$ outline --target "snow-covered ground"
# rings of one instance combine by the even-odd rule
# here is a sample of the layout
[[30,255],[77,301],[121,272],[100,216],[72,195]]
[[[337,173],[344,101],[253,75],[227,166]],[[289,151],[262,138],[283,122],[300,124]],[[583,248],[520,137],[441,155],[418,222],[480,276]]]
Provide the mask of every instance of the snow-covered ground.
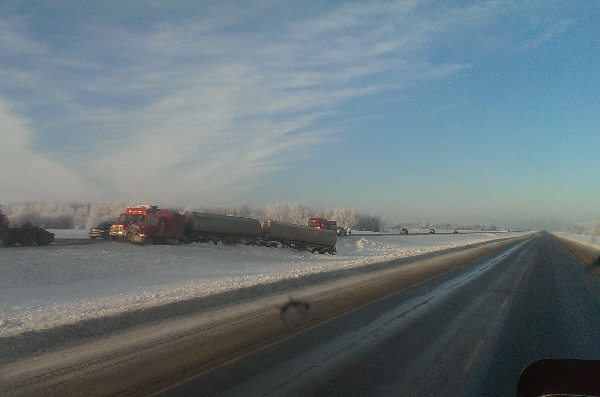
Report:
[[[19,334],[25,331],[46,329],[83,320],[103,317],[229,291],[237,291],[241,288],[312,274],[320,274],[333,270],[356,268],[380,261],[411,256],[502,238],[517,236],[524,233],[453,233],[394,235],[360,234],[355,233],[351,236],[338,238],[337,255],[320,255],[296,250],[233,245],[194,244],[177,246],[140,246],[108,241],[95,241],[91,244],[55,244],[45,247],[13,247],[0,249],[0,337]],[[87,237],[87,230],[54,230],[57,239]]]
[[579,234],[572,234],[562,233],[556,232],[557,235],[563,237],[583,242],[600,247],[600,236],[587,235]]

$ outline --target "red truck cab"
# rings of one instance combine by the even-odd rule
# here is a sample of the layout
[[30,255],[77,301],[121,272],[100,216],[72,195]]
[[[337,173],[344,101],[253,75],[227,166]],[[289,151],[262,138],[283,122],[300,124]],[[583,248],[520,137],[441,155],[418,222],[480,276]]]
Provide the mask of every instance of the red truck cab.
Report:
[[161,209],[147,214],[144,221],[138,222],[134,224],[129,228],[127,237],[133,242],[145,245],[156,244],[178,244],[186,241],[185,228],[187,219],[186,216],[174,211]]
[[310,218],[308,222],[308,226],[313,227],[319,229],[329,229],[329,223],[327,219],[325,218]]
[[325,218],[310,218],[308,222],[308,226],[313,227],[320,229],[332,230],[336,232],[338,235],[338,229],[337,222],[333,220],[329,220]]
[[130,226],[135,223],[144,221],[148,214],[158,210],[156,206],[138,206],[136,207],[129,207],[118,217],[117,221],[112,224],[110,228],[109,234],[112,239],[123,239],[127,238],[127,231]]

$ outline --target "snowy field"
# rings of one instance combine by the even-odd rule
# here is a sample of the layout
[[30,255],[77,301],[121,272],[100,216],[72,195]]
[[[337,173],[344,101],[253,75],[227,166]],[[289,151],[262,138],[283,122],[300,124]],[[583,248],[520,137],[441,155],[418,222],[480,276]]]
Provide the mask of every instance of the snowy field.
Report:
[[599,249],[600,247],[600,236],[587,235],[577,234],[570,234],[559,232],[555,232],[556,235],[561,237],[568,238],[582,242],[584,242],[594,246],[598,246]]
[[[235,293],[243,287],[269,285],[274,282],[310,274],[322,275],[330,270],[356,269],[376,262],[434,252],[439,250],[525,234],[500,232],[455,234],[439,232],[435,235],[419,234],[400,235],[358,234],[338,238],[337,255],[320,255],[296,250],[234,245],[195,244],[176,246],[141,246],[109,241],[95,241],[89,244],[74,244],[79,239],[87,237],[87,230],[54,230],[57,239],[73,239],[73,244],[64,244],[64,240],[47,247],[13,247],[0,249],[0,337],[20,334],[25,331],[38,331],[90,319],[95,319],[226,292]],[[261,293],[270,292],[266,287]]]

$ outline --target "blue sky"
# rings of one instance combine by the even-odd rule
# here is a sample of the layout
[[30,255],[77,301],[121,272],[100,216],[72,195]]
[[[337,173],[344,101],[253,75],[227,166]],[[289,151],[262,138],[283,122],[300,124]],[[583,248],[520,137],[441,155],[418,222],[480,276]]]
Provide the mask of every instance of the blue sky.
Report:
[[149,202],[164,206],[249,204],[258,208],[267,204],[296,202],[320,208],[354,208],[387,220],[491,223],[510,228],[550,229],[600,218],[600,1],[387,1],[223,2],[173,1],[84,2],[67,0],[42,2],[6,2],[0,11],[0,134],[2,141],[0,202],[38,201]]

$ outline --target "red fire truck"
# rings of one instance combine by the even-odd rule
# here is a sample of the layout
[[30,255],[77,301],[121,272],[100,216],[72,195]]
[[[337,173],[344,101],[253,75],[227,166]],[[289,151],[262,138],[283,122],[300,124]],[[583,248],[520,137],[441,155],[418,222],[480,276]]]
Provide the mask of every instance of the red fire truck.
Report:
[[158,211],[157,206],[139,205],[140,206],[126,208],[124,212],[119,216],[116,222],[111,225],[109,233],[112,239],[126,239],[129,226],[135,223],[143,222],[148,214]]
[[187,242],[185,234],[185,228],[187,219],[186,216],[173,211],[161,209],[148,213],[144,220],[135,223],[127,231],[129,240],[136,243],[143,244],[178,244],[183,241]]

